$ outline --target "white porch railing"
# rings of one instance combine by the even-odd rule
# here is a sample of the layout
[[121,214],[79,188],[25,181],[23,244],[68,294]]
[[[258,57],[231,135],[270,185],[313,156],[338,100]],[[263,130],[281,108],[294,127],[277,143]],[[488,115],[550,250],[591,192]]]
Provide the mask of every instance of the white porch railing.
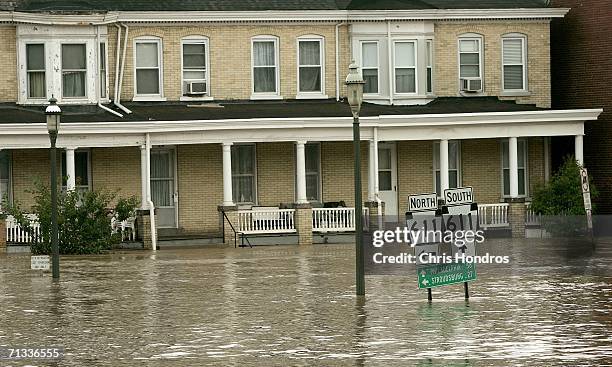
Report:
[[[313,220],[313,232],[346,232],[355,231],[355,208],[340,207],[340,208],[312,208]],[[363,213],[366,218],[366,222],[363,223],[365,228],[369,211],[368,208],[363,208]]]
[[257,208],[259,209],[247,210],[238,210],[238,225],[237,232],[247,234],[258,234],[291,233],[296,232],[294,219],[295,209],[287,209],[269,208],[265,209]]
[[508,214],[509,203],[498,203],[496,204],[478,204],[478,212],[479,224],[481,228],[492,228],[509,227]]
[[540,226],[541,224],[541,215],[537,214],[532,210],[531,209],[531,203],[525,203],[525,225],[530,226]]
[[[33,239],[32,233],[23,229],[15,219],[14,217],[9,215],[6,219],[6,239],[7,243],[20,244],[26,244],[30,243]],[[38,218],[35,214],[30,214],[26,216],[30,219],[32,228],[35,236],[40,236],[40,225],[38,222]]]

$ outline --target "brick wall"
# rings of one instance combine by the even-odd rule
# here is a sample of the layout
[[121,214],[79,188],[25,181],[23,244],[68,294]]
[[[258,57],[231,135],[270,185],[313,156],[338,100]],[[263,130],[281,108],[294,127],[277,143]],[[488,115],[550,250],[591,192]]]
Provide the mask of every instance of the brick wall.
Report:
[[501,144],[500,139],[472,139],[468,140],[462,140],[461,144],[462,154],[462,184],[465,186],[472,186],[474,190],[475,202],[484,204],[500,202],[501,196]]
[[117,148],[92,148],[90,154],[92,178],[92,188],[95,190],[107,190],[112,192],[116,192],[118,197],[124,197],[135,196],[141,199],[141,176],[140,147],[119,147]]
[[295,203],[295,147],[293,142],[284,142],[282,143],[258,143],[256,147],[257,161],[257,188],[258,204],[265,206],[277,206],[281,203]]
[[15,102],[17,99],[17,73],[16,34],[16,28],[13,26],[6,26],[0,25],[0,51],[0,65],[2,65],[2,69],[0,71],[0,102]]
[[439,22],[435,24],[435,80],[434,87],[437,96],[459,96],[458,75],[458,36],[465,33],[477,33],[483,36],[483,54],[484,95],[496,96],[501,94],[502,90],[501,42],[502,36],[508,33],[521,33],[527,35],[528,79],[528,88],[531,95],[523,97],[505,97],[501,99],[513,99],[520,103],[526,103],[535,104],[540,107],[550,107],[550,38],[549,23],[546,21],[516,22],[462,23],[456,22]]
[[[352,142],[322,142],[321,147],[322,196],[323,202],[331,202],[344,201],[348,207],[354,206],[354,176],[353,147]],[[361,162],[362,172],[361,176],[362,186],[362,195],[363,201],[367,201],[368,183],[368,155],[369,147],[367,142],[362,142],[361,149]]]
[[403,141],[397,143],[398,159],[398,189],[399,211],[400,218],[408,209],[408,195],[424,193],[430,193],[434,191],[432,170],[433,166],[433,141]]
[[[585,164],[594,180],[594,184],[600,193],[600,197],[596,201],[599,212],[608,214],[612,213],[612,119],[612,57],[612,44],[609,39],[612,32],[612,3],[608,0],[591,0],[587,1],[571,0],[552,0],[552,5],[558,7],[567,7],[572,8],[566,17],[552,22],[552,44],[553,108],[605,108],[598,120],[586,123],[584,147],[585,157]],[[567,154],[573,154],[573,145],[562,139],[553,139],[552,146],[557,156],[561,157]]]
[[[186,36],[200,35],[209,38],[210,72],[210,92],[215,99],[249,99],[251,94],[251,37],[259,35],[271,35],[279,37],[280,75],[280,94],[285,98],[295,98],[297,91],[297,37],[305,35],[318,35],[324,37],[325,61],[325,94],[331,97],[335,96],[335,24],[242,25],[212,24],[208,25],[186,27],[180,26],[151,27],[141,26],[130,27],[121,100],[131,100],[134,95],[133,63],[134,59],[133,48],[135,38],[145,36],[161,37],[163,46],[163,72],[164,96],[169,100],[178,100],[181,96],[181,39]],[[112,96],[114,85],[114,69],[117,29],[109,26],[109,83]],[[340,75],[344,76],[349,65],[347,26],[342,26],[340,33],[342,51],[340,55]],[[343,84],[344,77],[340,77]]]
[[[49,183],[50,172],[49,161],[49,149],[25,149],[23,150],[12,150],[12,177],[13,199],[15,203],[19,203],[24,209],[30,208],[34,203],[34,196],[29,192],[35,188],[35,182],[41,182],[45,184]],[[60,149],[57,153],[58,159],[58,177],[61,173],[59,166]]]

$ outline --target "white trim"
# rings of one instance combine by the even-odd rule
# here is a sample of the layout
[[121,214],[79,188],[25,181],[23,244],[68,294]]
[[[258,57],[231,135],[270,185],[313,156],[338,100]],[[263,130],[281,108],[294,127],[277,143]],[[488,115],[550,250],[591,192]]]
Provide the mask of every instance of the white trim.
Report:
[[[79,41],[72,41],[66,42],[66,40],[60,40],[59,44],[60,56],[60,81],[59,86],[61,101],[70,100],[68,101],[81,100],[89,100],[88,91],[89,87],[88,78],[89,78],[88,67],[89,62],[88,61],[88,43]],[[63,83],[64,73],[65,70],[69,72],[73,71],[82,72],[84,71],[85,74],[84,79],[84,96],[64,96],[64,87]],[[85,69],[64,69],[63,62],[63,45],[78,45],[84,47],[84,55]],[[94,70],[94,74],[97,79],[98,77],[98,71]],[[98,52],[94,50],[93,54],[98,56]],[[94,43],[94,47],[99,47],[99,46]],[[97,83],[96,86],[97,89]]]
[[436,9],[414,10],[310,10],[288,11],[133,11],[122,12],[112,11],[100,14],[69,15],[42,13],[20,12],[0,12],[0,22],[63,25],[74,25],[89,24],[96,25],[120,22],[148,23],[161,22],[225,22],[266,21],[313,21],[317,22],[346,21],[375,21],[398,20],[443,20],[486,19],[539,19],[562,18],[569,12],[570,8],[516,8],[512,9]]
[[[392,79],[390,82],[393,87],[392,90],[394,96],[403,97],[412,97],[418,95],[419,89],[418,91],[419,80],[418,73],[419,75],[418,54],[418,41],[415,39],[396,39],[392,41],[393,50],[392,51],[393,58]],[[398,92],[396,82],[396,69],[410,69],[411,67],[414,71],[415,77],[414,92]],[[414,53],[413,66],[398,66],[398,62],[396,52],[396,47],[398,43],[412,43]]]
[[[134,86],[133,97],[133,101],[165,101],[163,90],[163,46],[161,37],[149,36],[141,36],[133,39],[133,50],[132,48],[133,56],[133,80]],[[157,68],[149,67],[145,69],[158,69],[158,85],[159,93],[153,94],[138,94],[137,79],[137,71],[140,67],[137,67],[137,43],[157,43],[157,49],[158,63]]]
[[[524,177],[525,193],[521,195],[520,193],[517,197],[522,198],[528,198],[530,194],[529,185],[529,178],[530,174],[529,167],[529,139],[526,137],[517,137],[517,146],[520,142],[524,142],[523,155],[524,153],[524,167],[518,167],[518,170],[524,169]],[[504,152],[504,143],[508,143],[509,147],[509,138],[504,138],[500,140],[501,152],[500,161],[501,173],[501,182],[500,195],[502,200],[508,198],[512,198],[511,194],[505,195],[504,172],[506,169],[510,170],[510,168],[505,168],[503,160]],[[517,149],[519,155],[521,154],[520,149]],[[520,180],[519,182],[519,189],[520,187]],[[510,191],[510,188],[507,189]]]
[[[318,35],[303,35],[296,38],[296,65],[297,71],[296,76],[297,92],[296,99],[319,99],[328,98],[325,92],[325,66],[326,62],[325,51],[325,37]],[[307,65],[303,67],[319,67],[321,75],[320,86],[320,91],[312,91],[302,92],[300,89],[300,70],[301,66],[300,61],[300,42],[319,42],[319,65]]]
[[[425,66],[425,95],[430,96],[435,95],[435,67],[434,69],[435,61],[435,57],[434,40],[430,38],[425,39],[425,61],[426,59]],[[428,69],[431,69],[431,91],[429,90],[427,80]],[[430,59],[428,64],[427,59]]]
[[[527,52],[528,50],[527,45],[527,35],[523,34],[516,34],[508,34],[502,35],[501,40],[501,70],[502,94],[511,95],[515,95],[520,94],[529,93],[528,83],[527,56],[528,58]],[[506,89],[505,84],[505,68],[506,64],[504,62],[504,42],[509,40],[520,40],[521,42],[522,63],[520,66],[522,67],[523,87],[522,89]],[[511,64],[508,66],[518,66],[518,64]]]
[[[251,99],[282,99],[280,91],[280,66],[279,43],[279,37],[271,35],[259,35],[251,38]],[[254,76],[255,72],[254,57],[254,43],[258,42],[274,42],[275,77],[276,87],[274,92],[255,92],[255,85]]]
[[[210,68],[209,45],[209,41],[208,37],[195,35],[182,37],[180,44],[181,73],[181,100],[191,100],[195,101],[200,100],[211,100],[210,83]],[[183,90],[185,82],[184,75],[185,71],[184,64],[184,44],[203,44],[205,48],[205,63],[204,70],[205,76],[204,81],[206,84],[206,92],[200,96],[190,96],[186,95],[186,91]]]

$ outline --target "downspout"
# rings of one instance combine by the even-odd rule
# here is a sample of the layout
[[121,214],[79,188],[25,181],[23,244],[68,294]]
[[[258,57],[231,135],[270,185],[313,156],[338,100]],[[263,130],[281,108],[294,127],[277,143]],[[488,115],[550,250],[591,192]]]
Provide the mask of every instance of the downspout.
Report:
[[379,179],[378,168],[379,170],[378,161],[378,127],[374,127],[373,130],[374,154],[374,169],[375,173],[374,182],[375,200],[377,203],[378,228],[382,228],[383,220],[382,206],[382,202],[379,196]]
[[150,160],[151,145],[150,134],[146,133],[145,143],[146,151],[146,178],[147,184],[146,191],[146,199],[149,207],[150,225],[152,248],[154,252],[157,250],[157,236],[155,218],[155,208],[151,198],[151,158]]
[[340,101],[340,83],[339,56],[340,49],[339,42],[339,27],[348,23],[342,22],[335,25],[335,60],[336,84],[335,82],[336,88],[336,101]]
[[96,43],[95,50],[96,60],[95,64],[96,70],[95,72],[96,78],[95,82],[97,106],[102,109],[119,117],[123,117],[123,115],[107,107],[102,105],[101,101],[100,84],[100,56],[101,58],[100,51],[100,39],[99,24],[96,28]]
[[389,100],[391,105],[395,104],[394,103],[394,86],[393,71],[392,66],[393,68],[392,52],[391,29],[391,25],[390,20],[387,20],[387,40],[388,60],[388,64],[389,86]]
[[118,88],[120,60],[121,41],[122,29],[117,23],[113,24],[117,27],[117,36],[116,55],[115,60],[116,62],[114,80],[114,96],[113,101],[115,105],[117,105],[118,97]]
[[[121,59],[121,67],[119,73],[118,83],[118,87],[116,91],[116,97],[114,103],[116,106],[128,114],[132,113],[132,111],[122,105],[120,101],[122,85],[123,77],[125,66],[125,59],[127,50],[127,46],[129,31],[128,25],[123,25],[125,28],[125,33],[123,45],[123,49]],[[119,48],[117,52],[117,58],[119,55]],[[116,82],[117,84],[117,77]]]

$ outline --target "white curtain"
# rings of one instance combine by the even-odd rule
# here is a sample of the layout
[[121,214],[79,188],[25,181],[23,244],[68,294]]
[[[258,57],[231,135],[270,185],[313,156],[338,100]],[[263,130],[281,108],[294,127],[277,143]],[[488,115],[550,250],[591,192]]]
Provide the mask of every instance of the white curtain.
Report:
[[163,151],[165,152],[153,152],[151,155],[151,192],[152,200],[156,207],[173,206],[172,199],[174,188],[173,189],[174,181],[173,174],[172,157],[170,153]]
[[46,93],[45,72],[28,72],[28,93],[30,98],[46,98]]
[[254,92],[276,92],[276,77],[275,54],[275,43],[272,41],[267,41],[263,42],[253,42],[254,86]]
[[63,79],[63,89],[62,89],[64,97],[85,97],[85,85],[86,71],[67,71],[63,73],[62,77]]
[[255,202],[255,161],[254,157],[255,151],[253,145],[234,145],[232,148],[232,171],[233,175],[232,179],[233,193],[235,202]]
[[45,68],[44,44],[28,44],[26,47],[26,60],[28,76],[28,93],[30,98],[46,98]]
[[137,94],[159,94],[159,71],[158,48],[158,44],[155,42],[141,42],[136,44],[136,74]]
[[416,88],[415,69],[413,68],[396,68],[395,71],[396,93],[416,93]]
[[300,92],[310,92],[321,91],[321,66],[320,41],[299,41],[299,54],[300,76],[299,80],[300,84]]
[[86,72],[86,44],[64,44],[62,47],[62,61],[63,97],[81,97],[85,96]]

